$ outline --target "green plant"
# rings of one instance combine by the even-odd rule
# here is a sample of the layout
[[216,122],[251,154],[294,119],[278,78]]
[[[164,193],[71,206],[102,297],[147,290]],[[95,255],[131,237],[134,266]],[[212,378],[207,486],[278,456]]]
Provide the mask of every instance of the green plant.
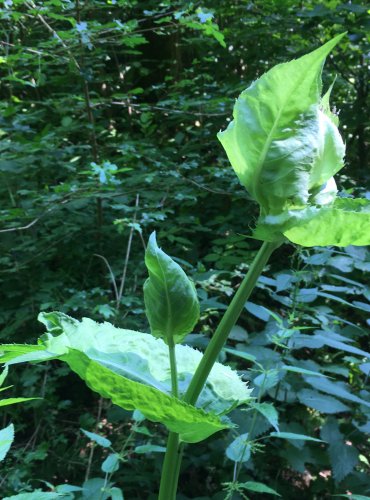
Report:
[[[175,499],[184,443],[199,442],[219,430],[233,427],[224,415],[250,399],[250,392],[232,371],[216,362],[230,333],[255,286],[272,252],[288,240],[305,246],[324,245],[368,244],[369,204],[364,200],[338,198],[333,176],[343,165],[344,147],[336,127],[338,121],[329,108],[329,93],[321,99],[321,69],[325,58],[341,37],[337,37],[319,49],[297,60],[277,66],[264,75],[242,94],[235,107],[234,122],[219,136],[241,181],[260,206],[260,217],[253,237],[264,241],[262,246],[213,336],[203,356],[188,347],[176,346],[193,328],[199,316],[199,307],[194,287],[178,265],[157,247],[154,235],[150,238],[145,257],[150,276],[144,287],[145,304],[152,334],[162,340],[155,340],[146,334],[118,329],[109,324],[98,325],[90,320],[79,322],[59,313],[44,313],[39,317],[49,330],[37,346],[3,345],[3,361],[10,364],[28,361],[63,360],[94,390],[126,409],[139,409],[149,420],[162,422],[170,430],[159,496],[161,500]],[[243,463],[247,455],[258,450],[258,439],[250,439],[259,412],[277,429],[268,436],[299,442],[320,440],[297,432],[279,431],[275,411],[260,401],[264,392],[278,386],[278,371],[260,366],[258,400],[250,406],[254,415],[249,433],[236,438],[228,456],[237,464]],[[238,465],[232,483],[225,484],[229,493],[249,490],[275,494],[272,489],[259,483],[238,483]],[[271,338],[277,347],[282,347],[300,328],[287,328],[280,322],[281,329]],[[288,370],[311,376],[312,370],[287,365]]]
[[[8,426],[0,430],[0,461],[4,460],[7,454],[14,439],[14,424],[9,424]],[[39,398],[26,398],[20,397],[14,398],[6,398],[0,400],[0,407],[3,407],[27,401],[33,400]],[[8,369],[7,365],[0,375],[0,392],[10,388],[13,386],[1,387],[3,384],[8,374]]]

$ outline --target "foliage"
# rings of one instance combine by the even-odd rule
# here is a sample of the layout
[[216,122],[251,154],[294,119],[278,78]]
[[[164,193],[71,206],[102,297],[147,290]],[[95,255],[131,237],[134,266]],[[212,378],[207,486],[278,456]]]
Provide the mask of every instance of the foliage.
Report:
[[[316,2],[214,2],[190,7],[188,2],[68,2],[23,2],[14,0],[1,6],[1,178],[2,221],[0,269],[2,342],[34,342],[42,331],[35,319],[38,310],[60,310],[81,319],[84,315],[128,329],[148,331],[140,289],[146,275],[143,243],[155,228],[162,246],[182,265],[196,285],[201,309],[200,322],[185,343],[203,349],[254,255],[256,242],[245,238],[259,215],[229,168],[215,137],[229,116],[236,96],[261,74],[275,64],[304,54],[341,32],[349,31],[337,46],[337,57],[328,59],[323,77],[327,89],[337,76],[331,102],[340,111],[341,131],[347,147],[346,164],[337,179],[340,196],[366,196],[357,186],[367,184],[369,116],[368,63],[366,56],[369,50],[367,3],[334,1]],[[364,248],[294,250],[286,245],[266,270],[220,358],[247,376],[259,403],[274,405],[277,415],[266,417],[259,407],[231,412],[240,435],[249,431],[254,447],[250,460],[240,467],[239,484],[261,482],[286,498],[323,498],[332,494],[369,495],[368,472],[368,355],[367,318],[369,294],[363,274],[369,272],[369,260]],[[45,398],[23,406],[3,408],[4,418],[16,426],[16,441],[2,466],[1,490],[6,495],[38,489],[53,491],[54,484],[79,484],[101,476],[105,449],[87,446],[85,438],[75,436],[80,426],[110,438],[116,451],[125,446],[125,465],[113,474],[128,498],[155,498],[161,453],[149,450],[144,461],[140,446],[164,446],[162,428],[143,420],[139,426],[131,414],[96,398],[66,367],[52,360],[46,364],[11,370],[15,393]],[[233,481],[234,463],[225,457],[224,450],[238,436],[235,430],[214,437],[185,454],[180,498],[225,498],[222,483]],[[334,418],[338,425],[339,445],[347,446],[353,467],[341,480],[334,474],[333,451],[328,444],[281,440],[267,436],[270,430],[315,436]],[[269,453],[259,453],[258,444],[264,444]],[[89,467],[90,449],[95,450]]]

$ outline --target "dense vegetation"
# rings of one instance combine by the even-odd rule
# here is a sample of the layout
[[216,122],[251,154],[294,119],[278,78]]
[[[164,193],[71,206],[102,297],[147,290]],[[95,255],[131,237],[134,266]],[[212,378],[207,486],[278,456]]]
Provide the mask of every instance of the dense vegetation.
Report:
[[[141,288],[147,275],[144,263],[145,246],[153,229],[162,247],[179,262],[196,284],[202,317],[186,343],[203,350],[260,244],[249,237],[259,210],[240,185],[215,135],[227,125],[237,95],[272,65],[306,53],[341,32],[348,32],[328,59],[323,77],[325,90],[337,76],[331,101],[338,111],[347,148],[346,166],[336,178],[342,195],[367,197],[369,124],[369,20],[366,2],[229,1],[205,3],[137,1],[43,1],[5,1],[1,11],[1,201],[0,255],[1,342],[34,342],[45,330],[37,321],[38,311],[61,311],[77,318],[88,317],[130,329],[148,331]],[[367,277],[370,261],[365,247],[301,249],[286,245],[273,256],[220,358],[246,376],[263,406],[232,412],[239,428],[217,434],[185,452],[178,498],[226,498],[225,488],[234,488],[234,500],[249,492],[239,484],[260,481],[277,491],[284,499],[323,499],[335,494],[369,494],[370,417],[368,315],[370,310]],[[125,461],[109,480],[123,491],[126,499],[156,499],[166,434],[164,427],[141,420],[141,415],[126,412],[92,392],[58,360],[42,365],[12,367],[7,380],[14,384],[14,395],[44,398],[3,410],[3,427],[12,420],[17,437],[2,466],[0,496],[41,489],[48,491],[61,484],[85,485],[84,498],[102,499],[99,489],[115,466],[100,468],[110,446],[103,440],[97,447],[79,427],[106,437]],[[235,439],[247,432],[255,439],[274,429],[323,439],[324,443],[266,438],[242,455]],[[269,498],[268,493],[251,493],[253,498]]]

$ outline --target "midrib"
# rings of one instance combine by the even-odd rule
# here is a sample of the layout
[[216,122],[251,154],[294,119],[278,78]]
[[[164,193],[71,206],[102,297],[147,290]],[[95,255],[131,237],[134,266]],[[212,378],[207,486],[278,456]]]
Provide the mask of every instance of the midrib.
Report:
[[[282,104],[279,109],[278,113],[271,129],[268,135],[264,146],[258,161],[256,171],[257,169],[257,178],[259,178],[263,164],[264,164],[267,154],[272,142],[275,131],[279,123],[280,118],[287,102],[292,93],[295,91],[304,78],[302,74],[302,78],[298,79],[292,90],[288,93]],[[303,74],[306,75],[307,71]]]
[[[165,290],[165,294],[167,306],[167,310],[170,311],[171,308],[170,301],[169,293],[167,285],[166,277],[161,265],[157,252],[156,251],[156,255],[159,268],[161,273],[163,277],[164,288]],[[171,333],[170,330],[172,311],[171,314],[168,314],[166,320],[166,337],[168,340],[168,334]]]

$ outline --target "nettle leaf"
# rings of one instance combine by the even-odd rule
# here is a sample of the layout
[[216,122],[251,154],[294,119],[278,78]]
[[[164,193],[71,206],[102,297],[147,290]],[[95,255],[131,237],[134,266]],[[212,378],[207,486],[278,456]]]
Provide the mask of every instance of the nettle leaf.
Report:
[[13,424],[11,424],[5,428],[0,430],[0,461],[4,460],[5,457],[9,450],[14,439],[14,428]]
[[200,309],[195,287],[178,264],[157,246],[155,233],[151,233],[145,255],[145,262],[149,272],[149,276],[144,285],[144,297],[146,312],[151,329],[151,333],[156,337],[163,339],[166,344],[173,342],[180,343],[188,333],[192,331],[199,318]]
[[226,456],[231,460],[235,462],[246,462],[249,460],[251,453],[251,446],[248,440],[248,433],[243,433],[245,434],[240,435],[236,438],[234,440],[226,449]]
[[238,97],[234,109],[234,119],[225,131],[219,133],[218,136],[240,181],[261,207],[261,215],[280,214],[290,206],[300,206],[305,205],[313,191],[318,189],[325,183],[343,166],[344,146],[336,126],[321,108],[321,70],[326,57],[344,35],[339,35],[318,49],[300,58],[274,67],[257,80]]
[[251,407],[253,408],[263,415],[268,421],[275,429],[278,433],[279,432],[279,428],[278,423],[279,415],[277,411],[273,405],[269,403],[250,403]]
[[326,378],[321,378],[306,376],[304,376],[305,381],[309,384],[315,389],[326,393],[330,395],[334,396],[354,402],[365,406],[370,407],[370,402],[364,400],[353,394],[349,391],[349,387],[344,383],[340,382],[333,382]]
[[317,391],[309,389],[301,389],[297,394],[299,401],[304,405],[319,411],[326,414],[334,414],[349,411],[351,411],[351,409],[340,401],[335,398],[331,396],[322,394]]
[[339,429],[338,423],[335,419],[330,417],[321,430],[321,436],[328,444],[328,450],[332,468],[333,470],[333,477],[337,483],[341,482],[347,475],[351,473],[358,462],[359,456],[359,452],[354,446],[346,444],[343,436]]
[[[228,426],[213,414],[223,414],[240,404],[250,399],[250,391],[246,385],[230,367],[215,363],[197,405],[211,413],[205,413],[170,396],[171,390],[171,379],[168,348],[163,341],[148,334],[116,328],[107,322],[100,324],[86,318],[78,321],[62,313],[40,313],[39,318],[49,330],[39,341],[39,351],[30,350],[26,353],[27,361],[40,361],[40,353],[44,360],[61,358],[88,383],[91,388],[103,396],[108,397],[125,409],[138,409],[150,420],[161,423],[181,434],[184,441],[198,440]],[[176,352],[180,395],[184,394],[191,378],[203,355],[198,351],[188,346],[176,345]],[[6,344],[0,347],[9,365],[24,361],[24,348],[20,345],[20,357],[13,345],[8,353]]]

